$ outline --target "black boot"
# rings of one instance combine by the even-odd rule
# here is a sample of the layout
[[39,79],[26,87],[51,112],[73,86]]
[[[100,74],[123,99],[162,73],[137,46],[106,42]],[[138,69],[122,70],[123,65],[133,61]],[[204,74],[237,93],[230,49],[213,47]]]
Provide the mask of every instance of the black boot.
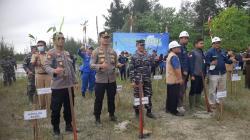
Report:
[[95,116],[95,121],[96,119],[95,123],[98,125],[102,124],[101,123],[100,116]]
[[110,114],[109,117],[110,117],[110,121],[116,122],[117,121],[117,117],[113,114]]
[[151,112],[151,109],[147,109],[146,117],[147,116],[149,118],[156,119],[155,115]]
[[139,118],[139,109],[135,109],[135,114],[136,118]]
[[66,123],[65,131],[68,132],[73,132],[73,128],[71,124],[72,123]]
[[59,136],[60,134],[60,132],[59,125],[57,126],[53,126],[53,132],[55,136]]

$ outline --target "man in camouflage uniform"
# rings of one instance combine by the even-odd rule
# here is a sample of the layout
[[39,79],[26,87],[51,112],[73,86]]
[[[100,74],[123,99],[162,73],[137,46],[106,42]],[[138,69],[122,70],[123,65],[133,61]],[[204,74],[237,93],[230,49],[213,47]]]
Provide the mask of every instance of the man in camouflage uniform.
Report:
[[33,104],[33,96],[34,96],[36,92],[35,81],[35,70],[31,63],[31,60],[32,54],[35,54],[37,50],[37,47],[35,46],[31,46],[31,52],[29,54],[28,53],[24,59],[23,63],[23,67],[26,73],[28,78],[27,91],[28,98],[31,104],[32,102]]
[[17,67],[16,60],[13,55],[12,53],[9,57],[9,59],[12,65],[11,66],[11,77],[14,82],[16,81],[15,69],[16,71],[17,69]]
[[115,51],[110,47],[109,48],[110,42],[110,35],[106,32],[104,31],[99,33],[100,43],[100,47],[96,48],[93,52],[91,58],[91,68],[95,70],[96,70],[95,94],[96,98],[95,99],[94,109],[94,113],[97,125],[101,123],[100,118],[105,90],[107,93],[108,109],[110,120],[111,121],[115,121],[117,120],[115,114],[114,116],[115,110],[115,105],[116,85],[116,80],[115,69],[117,65],[117,55]]
[[3,58],[4,58],[2,62],[1,60],[1,65],[3,72],[3,74],[4,86],[10,85],[9,86],[12,84],[11,74],[11,71],[10,70],[12,65],[10,59],[9,61],[8,57],[4,56]]
[[[137,87],[137,86],[142,79],[144,97],[148,97],[149,101],[149,103],[145,105],[145,106],[147,110],[146,116],[150,118],[155,118],[155,117],[151,111],[152,107],[152,104],[151,99],[152,93],[151,76],[151,64],[153,63],[153,59],[145,50],[145,40],[137,40],[136,43],[137,50],[133,56],[132,56],[130,64],[130,77],[132,84],[134,88],[134,96],[135,98],[139,98],[139,87]],[[138,117],[139,115],[139,110],[138,106],[134,106],[136,116]]]

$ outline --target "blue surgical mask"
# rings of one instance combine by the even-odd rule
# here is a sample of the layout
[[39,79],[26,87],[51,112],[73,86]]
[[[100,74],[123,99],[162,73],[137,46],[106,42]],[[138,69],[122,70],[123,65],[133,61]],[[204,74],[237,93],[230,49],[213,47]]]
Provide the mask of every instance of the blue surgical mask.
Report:
[[43,52],[45,50],[44,47],[37,47],[39,52]]

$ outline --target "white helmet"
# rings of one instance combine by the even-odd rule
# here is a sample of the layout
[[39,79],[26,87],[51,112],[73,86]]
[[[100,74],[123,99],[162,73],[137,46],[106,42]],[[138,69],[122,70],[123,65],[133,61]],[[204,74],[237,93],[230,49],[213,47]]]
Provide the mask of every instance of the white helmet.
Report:
[[169,43],[169,49],[173,49],[174,48],[182,46],[176,41],[173,41]]
[[182,31],[179,36],[179,38],[184,37],[189,37],[189,35],[187,31]]
[[221,39],[219,37],[215,37],[212,39],[212,43],[219,42],[221,42]]

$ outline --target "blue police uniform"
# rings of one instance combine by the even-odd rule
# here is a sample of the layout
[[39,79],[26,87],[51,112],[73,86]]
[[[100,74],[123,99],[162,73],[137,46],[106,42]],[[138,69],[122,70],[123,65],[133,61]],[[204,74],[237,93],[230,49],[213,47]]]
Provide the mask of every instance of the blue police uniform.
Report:
[[126,81],[126,65],[128,61],[128,58],[124,56],[119,56],[118,61],[119,63],[124,64],[124,65],[119,68],[121,79],[121,80],[125,79]]
[[78,51],[78,55],[83,59],[82,62],[83,63],[80,67],[81,75],[82,84],[81,91],[83,96],[85,96],[85,93],[88,87],[89,92],[92,93],[94,88],[95,80],[95,76],[96,72],[90,68],[90,63],[91,55],[86,53],[87,52],[82,52],[79,48]]

